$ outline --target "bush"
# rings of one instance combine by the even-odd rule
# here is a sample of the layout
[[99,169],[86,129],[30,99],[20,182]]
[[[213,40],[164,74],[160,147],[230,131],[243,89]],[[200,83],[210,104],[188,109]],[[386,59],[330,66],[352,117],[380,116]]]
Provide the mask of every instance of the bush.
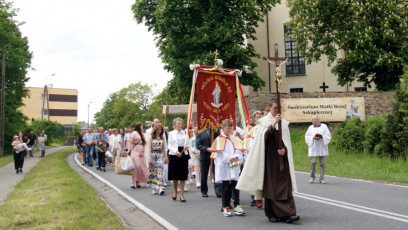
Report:
[[53,138],[54,140],[56,136],[56,132],[59,126],[59,123],[51,121],[39,119],[35,120],[34,120],[30,126],[28,126],[26,130],[33,130],[34,134],[38,137],[40,132],[43,130],[44,130],[46,135],[47,135],[47,144],[49,144],[53,143]]
[[72,127],[74,136],[79,136],[81,134],[80,130],[80,126],[77,122],[77,124],[73,124]]
[[365,131],[363,144],[364,150],[365,152],[370,153],[374,153],[374,150],[375,146],[379,144],[382,140],[382,133],[384,132],[384,128],[386,121],[386,116],[384,115],[380,115],[378,116],[374,116],[365,121],[365,125],[366,129]]
[[356,117],[352,119],[341,123],[337,126],[335,134],[333,139],[334,139],[333,143],[335,144],[337,148],[344,150],[361,151],[364,149],[363,145],[365,130],[365,124],[358,118]]

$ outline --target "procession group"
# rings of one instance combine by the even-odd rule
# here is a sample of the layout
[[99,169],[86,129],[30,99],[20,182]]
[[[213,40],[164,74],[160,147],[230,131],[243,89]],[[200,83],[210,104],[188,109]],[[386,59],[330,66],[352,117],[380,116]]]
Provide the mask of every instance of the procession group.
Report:
[[[293,197],[293,192],[297,191],[289,129],[289,123],[278,114],[278,105],[274,102],[270,102],[265,112],[256,111],[253,115],[251,125],[247,134],[240,128],[234,125],[233,121],[228,119],[223,120],[220,128],[209,125],[206,129],[198,131],[196,126],[192,123],[188,132],[182,129],[183,121],[180,117],[173,120],[173,131],[168,132],[167,127],[163,127],[158,118],[154,119],[150,128],[144,131],[142,122],[137,123],[132,127],[121,129],[110,129],[106,131],[101,127],[93,132],[90,128],[82,133],[78,140],[78,148],[81,155],[81,162],[91,167],[95,164],[98,170],[106,171],[106,162],[114,164],[116,157],[130,155],[133,160],[134,166],[130,181],[130,188],[135,189],[145,184],[152,189],[152,193],[163,195],[168,181],[172,181],[173,187],[172,200],[176,201],[178,197],[181,202],[186,202],[184,192],[188,188],[187,184],[193,184],[192,177],[195,176],[195,185],[201,192],[203,198],[208,198],[208,177],[214,182],[215,195],[222,200],[222,214],[227,217],[235,215],[241,216],[246,214],[240,203],[240,190],[251,195],[251,205],[260,208],[264,207],[265,214],[270,222],[281,222],[292,223],[300,219],[296,212],[296,207]],[[325,159],[328,154],[328,147],[331,137],[328,127],[320,122],[318,116],[312,116],[312,124],[306,132],[305,141],[309,148],[308,154],[311,159],[311,177],[308,183],[313,183],[315,179],[315,168],[318,159],[320,164],[320,174],[319,183],[324,184]],[[281,121],[282,134],[279,134],[279,121]]]

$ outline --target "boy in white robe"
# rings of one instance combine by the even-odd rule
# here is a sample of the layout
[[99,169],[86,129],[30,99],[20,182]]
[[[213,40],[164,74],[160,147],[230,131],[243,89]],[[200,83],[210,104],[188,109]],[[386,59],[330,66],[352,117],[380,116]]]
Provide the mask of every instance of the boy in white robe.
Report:
[[315,169],[317,162],[317,158],[319,158],[320,168],[320,175],[319,182],[322,184],[326,184],[324,177],[325,175],[326,157],[328,154],[328,144],[330,143],[331,137],[330,131],[326,125],[320,122],[319,117],[315,114],[312,118],[312,125],[308,129],[305,135],[305,140],[308,147],[308,155],[311,159],[311,177],[308,183],[313,183],[315,179]]
[[232,216],[230,204],[232,193],[234,197],[234,207],[233,211],[235,215],[244,215],[245,213],[240,204],[239,194],[239,190],[236,189],[236,185],[239,179],[240,173],[240,166],[243,160],[243,142],[237,137],[232,135],[233,131],[233,121],[231,120],[227,119],[222,122],[222,132],[214,141],[211,147],[211,152],[213,152],[211,156],[214,160],[215,168],[215,183],[222,183],[222,208],[224,216],[228,217]]

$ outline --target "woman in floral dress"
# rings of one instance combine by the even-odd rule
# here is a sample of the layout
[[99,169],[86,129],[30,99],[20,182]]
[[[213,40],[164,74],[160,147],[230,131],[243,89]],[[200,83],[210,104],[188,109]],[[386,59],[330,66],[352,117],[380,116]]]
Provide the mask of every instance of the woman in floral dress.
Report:
[[151,135],[151,140],[148,145],[149,168],[148,187],[151,187],[153,189],[152,193],[157,194],[164,195],[164,183],[163,172],[164,164],[167,164],[168,161],[167,156],[165,153],[166,149],[163,134],[164,134],[164,130],[161,124],[156,124],[153,128]]

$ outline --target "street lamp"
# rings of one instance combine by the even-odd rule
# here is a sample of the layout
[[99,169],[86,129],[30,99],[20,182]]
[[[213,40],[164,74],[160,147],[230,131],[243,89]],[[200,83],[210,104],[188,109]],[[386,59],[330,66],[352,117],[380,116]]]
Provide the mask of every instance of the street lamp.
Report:
[[[1,84],[0,105],[0,156],[1,158],[4,154],[4,125],[5,105],[5,65],[6,59],[5,57],[6,53],[5,46],[6,32],[8,31],[4,31],[3,39],[2,44],[2,52],[1,57],[2,55],[1,69],[2,67],[1,74]],[[17,24],[16,27],[20,26],[26,23],[24,21]]]
[[89,113],[90,109],[90,104],[94,101],[92,101],[88,103],[88,129],[90,127],[89,118],[89,117],[90,111]]

